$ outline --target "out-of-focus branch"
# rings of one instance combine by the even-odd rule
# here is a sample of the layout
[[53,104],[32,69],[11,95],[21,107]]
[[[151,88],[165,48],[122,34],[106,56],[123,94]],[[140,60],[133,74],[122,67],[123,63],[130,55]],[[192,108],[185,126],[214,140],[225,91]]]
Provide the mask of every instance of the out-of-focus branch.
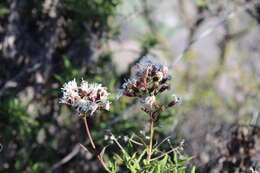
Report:
[[55,164],[49,169],[45,172],[47,173],[51,173],[61,166],[65,164],[75,157],[80,151],[80,144],[77,144],[77,146],[76,144],[72,150],[72,152],[67,155],[61,160]]
[[185,47],[181,53],[170,65],[171,68],[180,61],[189,50],[192,46],[193,45],[204,38],[211,34],[216,29],[221,26],[229,20],[235,17],[242,12],[243,12],[251,8],[253,8],[256,3],[256,1],[251,1],[253,2],[248,2],[246,3],[235,11],[231,12],[225,17],[221,20],[210,27],[201,34],[196,38],[189,42],[186,47]]
[[224,25],[225,33],[224,37],[222,39],[219,43],[220,52],[219,61],[218,65],[214,74],[215,79],[220,73],[223,69],[225,65],[225,63],[227,56],[229,45],[231,41],[239,38],[244,35],[247,31],[248,30],[244,30],[236,33],[230,33],[230,28],[228,23],[225,23]]
[[58,41],[58,37],[60,33],[61,29],[61,26],[63,22],[63,20],[62,18],[57,21],[53,34],[49,34],[49,36],[46,42],[46,47],[41,50],[43,51],[40,51],[39,55],[34,58],[36,59],[32,61],[31,64],[30,64],[26,66],[15,76],[11,79],[6,81],[3,85],[3,86],[0,90],[0,97],[6,94],[7,94],[9,89],[13,89],[19,87],[18,83],[26,76],[36,72],[37,71],[43,68],[44,68],[45,75],[46,79],[48,75],[49,76],[51,66],[50,66],[52,58],[53,53]]

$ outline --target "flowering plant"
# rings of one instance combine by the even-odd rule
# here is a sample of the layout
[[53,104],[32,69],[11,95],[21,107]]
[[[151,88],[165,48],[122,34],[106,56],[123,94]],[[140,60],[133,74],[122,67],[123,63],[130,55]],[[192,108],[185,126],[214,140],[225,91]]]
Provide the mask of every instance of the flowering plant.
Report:
[[170,88],[169,80],[172,79],[168,73],[168,67],[156,62],[154,58],[147,56],[146,55],[139,63],[134,66],[133,71],[132,77],[125,82],[122,86],[122,90],[120,91],[120,95],[124,95],[130,97],[138,97],[140,105],[142,110],[147,113],[150,117],[150,135],[149,139],[150,141],[147,147],[147,160],[149,164],[153,151],[154,123],[156,120],[159,113],[167,108],[172,107],[180,101],[180,98],[174,95],[174,99],[166,105],[162,105],[157,102],[156,96]]
[[[182,149],[183,143],[176,148],[171,148],[168,152],[163,152],[159,150],[160,145],[166,141],[170,142],[168,137],[158,144],[154,145],[154,128],[157,118],[161,112],[175,105],[180,102],[180,98],[174,95],[172,101],[166,104],[160,104],[157,98],[160,94],[170,88],[169,81],[172,79],[168,73],[168,67],[156,62],[154,58],[150,57],[144,57],[139,63],[134,66],[132,76],[122,86],[119,93],[119,96],[136,97],[140,106],[140,109],[149,115],[150,121],[149,128],[150,133],[149,137],[144,135],[145,139],[136,135],[133,135],[131,138],[127,137],[123,138],[128,142],[144,146],[145,148],[138,157],[137,152],[132,155],[121,145],[116,137],[111,132],[111,136],[109,139],[117,145],[123,153],[122,157],[116,154],[116,157],[123,162],[124,166],[132,172],[172,172],[173,170],[179,172],[185,171],[184,164],[189,160],[178,161],[176,153],[179,153]],[[90,84],[83,80],[78,88],[78,86],[75,79],[64,84],[62,88],[63,96],[60,100],[60,103],[65,104],[74,108],[79,116],[84,120],[87,134],[93,149],[96,150],[96,148],[88,127],[87,118],[91,117],[96,110],[109,110],[110,104],[108,97],[109,94],[106,89],[100,84]],[[119,166],[118,161],[105,163],[103,156],[106,146],[97,156],[105,170],[112,173],[118,172]],[[174,160],[169,157],[169,153],[174,153]],[[193,168],[191,172],[195,172],[195,168]],[[146,139],[150,139],[147,144]]]
[[[109,110],[110,106],[110,102],[108,101],[108,97],[109,93],[107,91],[105,87],[104,86],[103,88],[101,84],[94,83],[90,84],[86,81],[82,80],[81,84],[78,88],[78,86],[75,79],[71,81],[68,81],[70,82],[64,84],[62,88],[61,88],[63,92],[63,96],[60,100],[60,103],[65,104],[74,108],[79,116],[83,119],[87,135],[93,149],[96,150],[96,147],[88,126],[87,118],[88,118],[93,115],[95,111],[100,110]],[[103,167],[108,171],[109,171],[105,164],[101,153],[97,155],[97,156]]]

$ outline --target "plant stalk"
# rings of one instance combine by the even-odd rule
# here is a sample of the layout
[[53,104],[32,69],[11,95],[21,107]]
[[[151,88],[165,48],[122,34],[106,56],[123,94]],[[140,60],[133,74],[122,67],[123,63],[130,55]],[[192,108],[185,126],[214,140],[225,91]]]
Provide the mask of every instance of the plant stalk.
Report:
[[86,116],[83,118],[86,131],[87,135],[89,139],[93,149],[96,149],[96,147],[92,138],[88,125],[87,121],[87,117]]
[[[90,141],[91,145],[94,150],[96,150],[96,147],[92,137],[89,129],[87,120],[87,116],[84,116],[83,118],[86,131],[88,137]],[[104,168],[107,172],[111,172],[107,167],[101,155],[99,154],[97,155],[98,159]]]
[[153,143],[154,128],[154,121],[152,117],[150,119],[150,139],[149,146],[147,154],[147,158],[148,162],[150,162],[152,153]]

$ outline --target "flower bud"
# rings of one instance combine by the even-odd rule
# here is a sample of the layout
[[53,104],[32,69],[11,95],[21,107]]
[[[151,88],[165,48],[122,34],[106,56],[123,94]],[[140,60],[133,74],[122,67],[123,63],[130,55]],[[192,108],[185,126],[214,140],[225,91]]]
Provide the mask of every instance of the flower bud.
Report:
[[159,88],[159,83],[157,82],[155,82],[151,88],[149,90],[150,94],[151,93],[155,90]]
[[158,92],[160,93],[166,91],[164,90],[169,90],[170,89],[170,85],[163,85]]
[[175,95],[173,95],[174,99],[168,104],[168,107],[171,107],[179,103],[180,103],[181,100],[180,97],[179,97]]
[[157,71],[159,72],[156,72],[154,79],[155,78],[158,80],[156,81],[161,81],[163,79],[164,75],[161,71]]

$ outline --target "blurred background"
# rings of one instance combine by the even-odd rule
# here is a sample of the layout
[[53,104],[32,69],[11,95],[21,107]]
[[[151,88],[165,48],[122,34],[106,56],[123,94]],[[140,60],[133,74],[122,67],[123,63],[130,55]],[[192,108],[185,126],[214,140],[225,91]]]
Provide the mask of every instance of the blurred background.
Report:
[[[185,140],[185,153],[193,158],[189,164],[196,166],[196,172],[208,173],[227,172],[249,172],[250,167],[260,171],[260,130],[259,126],[260,92],[260,2],[256,0],[133,0],[129,1],[111,0],[0,0],[0,143],[2,147],[0,154],[0,172],[28,172],[32,173],[45,172],[103,172],[102,167],[94,156],[80,148],[79,143],[89,145],[84,132],[84,126],[73,110],[59,103],[62,84],[75,78],[79,81],[83,79],[93,82],[99,82],[108,87],[109,92],[115,93],[129,76],[131,67],[145,55],[151,55],[168,65],[172,76],[172,88],[160,97],[162,102],[170,101],[172,93],[182,97],[182,104],[161,114],[159,118],[156,139],[161,140],[169,135],[173,136],[172,140],[178,145],[181,140]],[[112,100],[111,111],[98,113],[89,121],[93,136],[99,148],[110,142],[103,139],[107,128],[117,136],[127,136],[148,129],[144,125],[150,120],[137,109],[138,105],[134,99],[122,98],[118,100]],[[113,148],[107,150],[105,158],[109,158],[115,152]]]

